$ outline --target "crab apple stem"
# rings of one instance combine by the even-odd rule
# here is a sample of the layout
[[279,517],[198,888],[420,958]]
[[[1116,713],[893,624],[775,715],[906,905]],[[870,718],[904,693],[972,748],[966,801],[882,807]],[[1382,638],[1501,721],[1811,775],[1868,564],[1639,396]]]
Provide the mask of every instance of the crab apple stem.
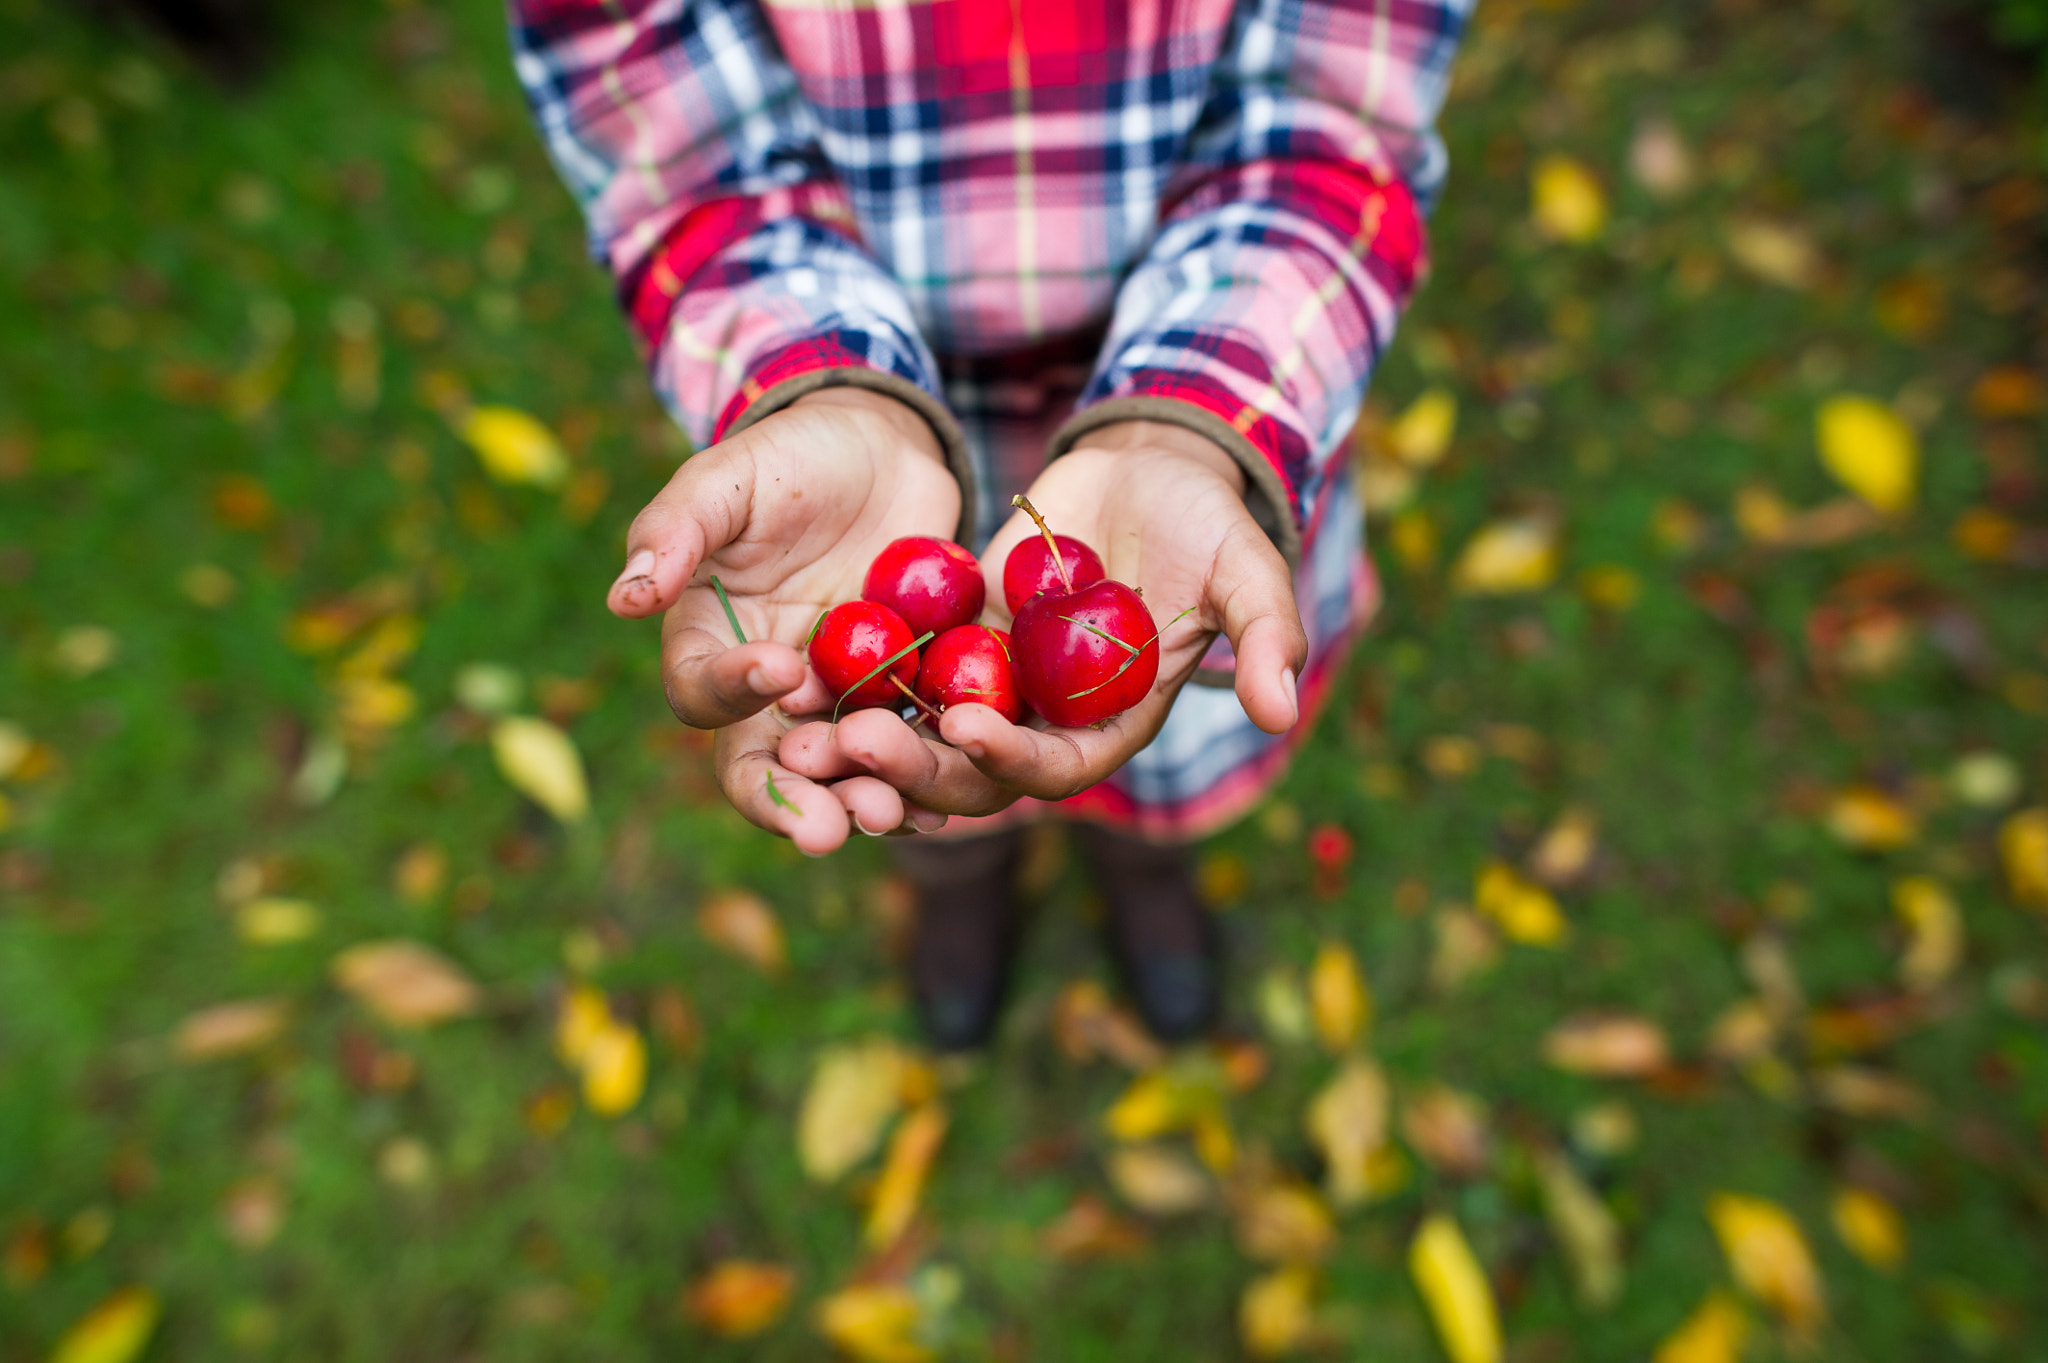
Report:
[[1060,549],[1044,518],[1024,495],[1018,494],[1011,499],[1013,507],[1023,510],[1036,525],[1044,539],[1052,558],[1053,565],[1067,593],[1071,595],[1074,589],[1071,577],[1064,563]]
[[936,721],[941,713],[919,696],[892,673],[889,678],[892,685],[907,699],[921,711],[923,717],[928,717]]

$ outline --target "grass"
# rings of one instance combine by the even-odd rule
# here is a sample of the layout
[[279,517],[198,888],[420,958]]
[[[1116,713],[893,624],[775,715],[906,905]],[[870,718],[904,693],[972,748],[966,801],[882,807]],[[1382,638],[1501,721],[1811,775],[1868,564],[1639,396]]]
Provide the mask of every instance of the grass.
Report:
[[[45,0],[5,0],[0,109],[0,712],[45,746],[0,831],[0,1360],[33,1359],[115,1286],[147,1283],[167,1307],[149,1358],[817,1358],[807,1307],[864,1264],[856,1200],[801,1175],[793,1115],[822,1044],[909,1028],[884,947],[892,894],[873,848],[814,863],[746,827],[717,800],[706,746],[661,705],[652,633],[602,614],[623,526],[680,456],[519,103],[495,6],[343,3],[294,16],[284,64],[256,91],[224,96],[151,47],[83,27]],[[2040,567],[1964,553],[1952,528],[1973,507],[2040,526],[2041,416],[1984,417],[1971,394],[1995,365],[2041,368],[2041,180],[2017,131],[1955,117],[1922,96],[1915,33],[1880,7],[1659,9],[1604,3],[1486,9],[1446,118],[1455,175],[1435,225],[1435,275],[1375,387],[1381,420],[1434,384],[1459,400],[1459,438],[1420,488],[1403,555],[1381,550],[1390,605],[1294,772],[1268,808],[1205,849],[1239,970],[1238,1028],[1263,1036],[1252,983],[1340,939],[1364,961],[1397,1105],[1432,1080],[1483,1098],[1496,1142],[1487,1172],[1460,1179],[1418,1158],[1401,1192],[1343,1218],[1320,1282],[1329,1357],[1439,1357],[1404,1255],[1424,1211],[1452,1211],[1492,1275],[1515,1360],[1642,1358],[1729,1274],[1701,1208],[1721,1188],[1772,1197],[1799,1218],[1829,1294],[1825,1358],[2048,1358],[2043,920],[2012,901],[1993,851],[2001,814],[1946,793],[1957,757],[1987,749],[2017,762],[2026,804],[2048,799]],[[947,1350],[962,1359],[1228,1359],[1237,1293],[1256,1274],[1220,1213],[1161,1225],[1141,1256],[1073,1266],[1045,1253],[1038,1233],[1083,1191],[1106,1192],[1100,1119],[1128,1076],[1062,1056],[1047,1019],[1064,984],[1100,972],[1082,879],[1050,850],[1043,913],[1005,1044],[947,1091],[954,1121],[925,1201],[924,1285],[958,1279]],[[1933,874],[1961,904],[1968,955],[1908,1024],[1845,1057],[1912,1086],[1927,1106],[1914,1120],[1846,1116],[1813,1096],[1830,1057],[1793,1016],[1766,1065],[1715,1062],[1709,1028],[1756,985],[1759,943],[1782,945],[1814,1017],[1899,1000],[1891,881]],[[1925,488],[1911,516],[1826,547],[1773,548],[1739,532],[1730,509],[1745,486],[1809,508],[1837,493],[1814,456],[1814,410],[1845,390],[1890,401],[1920,426]],[[1568,804],[1596,811],[1601,856],[1563,901],[1572,932],[1558,950],[1507,944],[1496,967],[1449,993],[1429,983],[1436,928],[1490,858],[1516,860]],[[626,1118],[537,1119],[570,1081],[550,1050],[555,995],[585,969],[641,1024],[677,989],[704,1025],[692,1052],[655,1042],[647,1094]],[[1632,1151],[1575,1155],[1624,1228],[1628,1286],[1609,1311],[1577,1307],[1529,1169],[1589,1105],[1618,1098],[1641,1124]],[[457,678],[479,660],[502,664],[574,737],[593,776],[593,816],[565,831],[503,783]],[[393,671],[418,707],[393,725],[359,724],[346,779],[324,800],[295,799],[291,783],[338,731],[337,647],[321,653],[309,612],[332,604],[421,622],[419,647]],[[391,935],[432,942],[486,987],[484,1016],[418,1033],[386,1032],[327,980],[338,949]],[[452,388],[535,412],[561,434],[576,472],[560,494],[491,483],[439,414]],[[1482,524],[1535,506],[1565,526],[1563,573],[1547,590],[1493,600],[1457,593],[1444,565]],[[1541,1034],[1589,1007],[1645,1014],[1667,1029],[1680,1064],[1651,1082],[1574,1077],[1541,1063]],[[734,1254],[795,1266],[799,1307],[757,1341],[713,1341],[678,1313],[681,1287]],[[1300,1113],[1333,1068],[1317,1047],[1267,1037],[1271,1074],[1229,1108],[1240,1142],[1313,1177]],[[1808,644],[1810,617],[1874,564],[1898,569],[1904,652],[1846,676]],[[180,1065],[161,1040],[198,1007],[263,994],[294,1001],[285,1038],[250,1058]],[[771,982],[708,948],[691,920],[707,892],[734,886],[764,895],[789,933],[790,969]],[[1591,166],[1612,204],[1598,242],[1560,246],[1530,227],[1530,171],[1551,152]],[[1847,1181],[1881,1190],[1903,1211],[1911,1252],[1895,1276],[1860,1263],[1829,1229],[1829,1197]],[[1823,818],[1832,792],[1867,780],[1920,810],[1919,836],[1883,855],[1843,847]],[[1793,228],[1821,262],[1796,288],[1758,278],[1730,252],[1727,223],[1756,216]],[[1627,173],[1636,128],[1663,115],[1694,152],[1695,185],[1661,200]],[[316,904],[311,938],[256,947],[235,932],[237,882]],[[1358,840],[1335,894],[1318,893],[1304,831],[1330,823]],[[394,864],[421,845],[442,849],[446,876],[413,900],[393,889]],[[1588,601],[1582,571],[1619,566],[1640,593],[1620,611]],[[375,321],[377,393],[346,377],[365,313]],[[275,1238],[233,1233],[233,1207],[281,1207]],[[1702,536],[1683,552],[1653,528],[1682,502]]]

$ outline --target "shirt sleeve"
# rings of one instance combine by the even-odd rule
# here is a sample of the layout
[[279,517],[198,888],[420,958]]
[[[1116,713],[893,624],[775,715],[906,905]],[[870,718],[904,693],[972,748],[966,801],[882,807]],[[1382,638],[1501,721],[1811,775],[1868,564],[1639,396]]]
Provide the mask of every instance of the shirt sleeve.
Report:
[[820,150],[815,119],[754,0],[509,0],[515,66],[553,160],[585,212],[592,255],[613,275],[620,302],[644,347],[656,390],[688,435],[700,446],[719,440],[820,386],[850,384],[883,390],[913,406],[934,426],[970,508],[976,480],[957,424],[943,406],[938,369],[900,286],[861,245],[847,197]]
[[1077,412],[1054,441],[1055,456],[1095,427],[1132,417],[1169,421],[1198,429],[1229,449],[1247,469],[1254,512],[1293,564],[1300,559],[1302,533],[1361,405],[1368,378],[1425,266],[1423,215],[1442,186],[1446,155],[1433,127],[1471,0],[1241,0],[1156,239],[1120,290],[1103,352]]

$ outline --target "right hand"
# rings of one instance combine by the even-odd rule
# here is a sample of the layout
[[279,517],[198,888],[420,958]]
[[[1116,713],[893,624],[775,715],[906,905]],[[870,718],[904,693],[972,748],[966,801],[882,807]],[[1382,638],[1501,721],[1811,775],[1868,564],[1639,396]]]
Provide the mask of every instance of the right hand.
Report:
[[[686,725],[718,731],[713,757],[720,785],[735,808],[759,827],[791,838],[806,854],[821,855],[841,846],[855,826],[873,835],[902,830],[933,831],[945,816],[920,809],[879,778],[857,777],[822,785],[791,772],[776,759],[784,725],[769,707],[779,701],[790,714],[829,710],[833,703],[799,651],[821,611],[859,596],[868,564],[888,542],[907,535],[950,537],[957,525],[962,494],[924,417],[894,398],[851,386],[816,391],[688,460],[634,521],[628,535],[626,568],[609,591],[608,608],[625,619],[664,613],[663,669],[669,705]],[[716,574],[750,641],[738,646],[709,578]]]

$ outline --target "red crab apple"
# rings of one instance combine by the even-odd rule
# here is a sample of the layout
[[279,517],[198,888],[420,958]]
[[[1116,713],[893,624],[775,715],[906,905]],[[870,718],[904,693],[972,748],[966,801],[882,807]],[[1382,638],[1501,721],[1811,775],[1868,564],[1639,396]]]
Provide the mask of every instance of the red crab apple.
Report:
[[1026,713],[1012,666],[1009,635],[998,629],[977,624],[958,627],[939,635],[924,651],[915,688],[916,697],[939,712],[958,704],[979,703],[996,710],[1013,724],[1021,721]]
[[[1148,695],[1157,677],[1159,663],[1158,632],[1148,608],[1135,590],[1111,579],[1076,587],[1069,582],[1028,599],[1017,612],[1011,631],[1012,650],[1019,691],[1026,702],[1055,726],[1076,727],[1097,724],[1136,705]],[[1052,534],[1027,500],[1020,497],[1014,503],[1031,516],[1048,542]]]
[[928,632],[939,634],[974,621],[981,613],[987,589],[979,562],[968,550],[951,541],[930,537],[904,537],[887,544],[871,563],[864,581],[862,598],[892,609],[916,635]]
[[[1055,589],[1071,590],[1104,580],[1106,573],[1100,557],[1082,541],[1063,535],[1041,535],[1021,540],[1006,557],[1003,572],[1003,591],[1007,607],[1014,616],[1026,601],[1043,592]],[[1053,550],[1055,544],[1058,551],[1056,560]]]
[[[846,710],[900,704],[904,690],[916,679],[919,662],[914,645],[917,637],[895,611],[870,601],[858,600],[836,605],[821,618],[807,647],[809,661],[823,684]],[[896,659],[883,670],[884,661]]]

